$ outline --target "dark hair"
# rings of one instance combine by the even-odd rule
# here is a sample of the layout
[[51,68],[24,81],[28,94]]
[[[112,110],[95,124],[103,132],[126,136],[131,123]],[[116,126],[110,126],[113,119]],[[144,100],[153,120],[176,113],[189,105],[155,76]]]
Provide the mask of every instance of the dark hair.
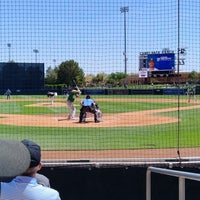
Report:
[[90,95],[88,95],[87,94],[86,99],[90,99]]

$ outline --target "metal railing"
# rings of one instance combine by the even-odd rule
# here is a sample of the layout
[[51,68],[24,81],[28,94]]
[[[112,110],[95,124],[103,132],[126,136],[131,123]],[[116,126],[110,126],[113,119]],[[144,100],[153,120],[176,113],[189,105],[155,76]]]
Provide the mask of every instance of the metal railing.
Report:
[[179,180],[178,185],[179,183],[179,200],[185,200],[185,179],[195,180],[196,181],[200,181],[200,174],[187,172],[174,170],[159,168],[154,167],[150,167],[147,169],[146,178],[146,200],[151,200],[151,172],[157,173],[165,175],[177,177]]

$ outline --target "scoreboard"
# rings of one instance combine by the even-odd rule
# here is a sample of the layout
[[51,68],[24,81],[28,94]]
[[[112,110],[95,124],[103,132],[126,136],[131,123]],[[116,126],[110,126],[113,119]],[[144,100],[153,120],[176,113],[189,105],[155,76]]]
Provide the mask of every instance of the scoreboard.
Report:
[[162,75],[171,74],[175,73],[175,53],[163,52],[159,53],[161,52],[152,53],[154,52],[141,52],[139,56],[139,75],[141,78],[152,77],[156,77],[156,75]]

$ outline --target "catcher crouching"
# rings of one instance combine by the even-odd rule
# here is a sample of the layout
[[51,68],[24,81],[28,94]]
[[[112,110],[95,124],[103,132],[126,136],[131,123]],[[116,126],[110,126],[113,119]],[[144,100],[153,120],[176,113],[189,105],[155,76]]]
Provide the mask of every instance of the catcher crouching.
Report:
[[92,100],[88,94],[86,97],[86,99],[82,100],[81,104],[82,106],[80,110],[79,123],[86,122],[86,118],[87,112],[94,114],[94,122],[97,123],[101,121],[102,113],[99,108],[98,104],[95,103],[93,99]]

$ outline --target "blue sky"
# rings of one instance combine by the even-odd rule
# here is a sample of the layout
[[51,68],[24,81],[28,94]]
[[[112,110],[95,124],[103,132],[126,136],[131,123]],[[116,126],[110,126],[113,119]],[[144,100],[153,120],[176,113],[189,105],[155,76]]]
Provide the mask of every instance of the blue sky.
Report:
[[[72,59],[76,61],[86,74],[94,74],[103,72],[107,73],[118,72],[124,72],[124,58],[123,54],[124,48],[124,18],[120,11],[120,7],[125,6],[129,6],[129,11],[126,15],[127,35],[127,73],[133,73],[138,72],[138,68],[139,62],[138,58],[141,51],[160,51],[164,48],[168,48],[177,52],[178,43],[177,22],[177,9],[178,1],[172,0],[68,0],[0,0],[0,62],[7,62],[9,59],[9,50],[10,52],[10,58],[16,62],[35,62],[36,58],[33,49],[40,51],[37,55],[37,62],[45,63],[45,67],[59,65],[61,62]],[[187,52],[185,65],[180,67],[180,71],[200,71],[200,40],[200,2],[197,0],[180,0],[181,16],[180,31],[180,41],[181,47],[186,48]],[[11,45],[10,50],[7,45],[9,42]]]

